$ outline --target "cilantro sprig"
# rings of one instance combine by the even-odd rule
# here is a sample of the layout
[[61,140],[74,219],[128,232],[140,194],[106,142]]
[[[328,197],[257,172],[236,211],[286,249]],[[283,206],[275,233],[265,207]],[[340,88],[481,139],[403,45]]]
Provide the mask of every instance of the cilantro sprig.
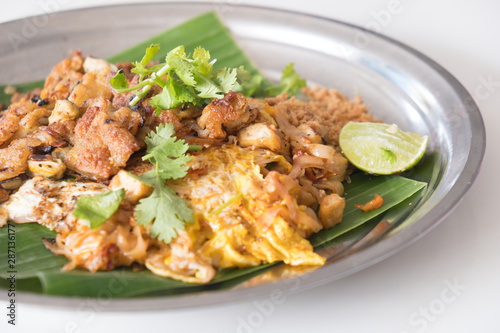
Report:
[[163,63],[148,66],[160,50],[160,45],[152,44],[146,51],[141,61],[134,62],[131,71],[139,76],[139,83],[130,87],[124,73],[119,71],[110,80],[110,85],[116,92],[121,93],[136,92],[129,106],[135,106],[141,98],[145,97],[153,85],[157,84],[162,88],[161,92],[150,99],[150,103],[155,109],[157,115],[163,110],[173,109],[184,104],[190,104],[202,107],[210,103],[212,99],[225,97],[223,95],[231,90],[240,92],[249,97],[275,96],[284,93],[291,95],[297,95],[306,85],[306,81],[295,71],[293,62],[286,66],[283,71],[280,83],[271,83],[259,74],[252,76],[243,66],[232,68],[223,68],[214,72],[214,66],[216,59],[210,60],[210,52],[201,47],[196,48],[192,55],[186,55],[184,46],[179,46],[168,52]]
[[176,195],[175,191],[165,184],[165,180],[181,178],[186,176],[188,167],[184,165],[192,159],[185,153],[189,150],[201,150],[200,146],[186,144],[184,140],[174,138],[175,132],[172,124],[158,125],[156,132],[151,132],[145,139],[147,146],[146,155],[142,158],[149,161],[155,165],[155,169],[135,177],[145,184],[154,187],[152,194],[145,198],[141,199],[135,209],[134,216],[138,225],[151,225],[151,235],[168,244],[177,237],[177,232],[184,229],[186,223],[193,223],[193,212],[186,201]]
[[177,237],[177,231],[184,229],[186,223],[193,223],[193,212],[186,201],[176,195],[175,191],[170,188],[165,182],[158,169],[154,169],[139,176],[140,180],[147,185],[155,187],[152,194],[145,198],[141,199],[135,209],[134,215],[137,224],[144,225],[151,225],[150,231],[152,236],[159,239],[167,244]]
[[243,93],[245,96],[256,97],[272,97],[286,93],[290,96],[299,94],[302,88],[306,87],[306,80],[304,79],[295,71],[293,63],[290,63],[283,69],[280,83],[273,83],[267,80],[260,74],[254,75],[242,84],[239,92]]
[[92,196],[88,195],[83,195],[79,197],[76,203],[76,206],[72,213],[75,217],[81,220],[85,223],[92,229],[96,229],[99,227],[115,213],[119,207],[125,195],[125,189],[119,189],[115,191],[107,191],[107,192]]
[[223,68],[213,74],[213,66],[216,60],[210,60],[210,52],[200,47],[195,49],[192,56],[186,55],[184,46],[179,46],[168,52],[165,58],[165,62],[148,67],[146,67],[159,51],[161,47],[157,44],[152,44],[147,50],[141,61],[133,63],[134,67],[130,71],[139,75],[139,84],[130,87],[123,72],[118,72],[110,81],[111,87],[118,93],[136,92],[129,105],[134,106],[141,98],[145,97],[152,86],[156,83],[162,88],[162,92],[149,99],[158,116],[162,109],[166,110],[175,108],[186,103],[194,105],[205,105],[215,98],[221,98],[231,90],[239,90],[243,82],[249,80],[251,76],[242,66],[235,68]]
[[272,84],[264,88],[264,92],[266,96],[276,96],[281,94],[286,93],[290,95],[295,95],[299,93],[302,88],[306,87],[306,80],[304,79],[295,71],[293,63],[288,64],[282,72],[281,82],[276,84]]

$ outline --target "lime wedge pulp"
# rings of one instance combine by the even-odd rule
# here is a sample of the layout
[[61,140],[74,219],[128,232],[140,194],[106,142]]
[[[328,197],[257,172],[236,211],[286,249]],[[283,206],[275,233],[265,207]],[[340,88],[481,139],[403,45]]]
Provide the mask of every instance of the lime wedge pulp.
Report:
[[421,136],[416,133],[406,132],[402,131],[395,125],[381,123],[359,122],[349,122],[342,129],[339,136],[339,144],[343,154],[354,166],[366,172],[374,174],[385,175],[401,172],[409,169],[415,165],[424,155],[428,142],[428,136]]

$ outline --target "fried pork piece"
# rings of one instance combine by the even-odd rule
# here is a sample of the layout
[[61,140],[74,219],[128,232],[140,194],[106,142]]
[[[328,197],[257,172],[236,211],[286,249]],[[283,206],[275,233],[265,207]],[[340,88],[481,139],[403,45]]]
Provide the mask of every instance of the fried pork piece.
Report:
[[211,139],[222,139],[226,138],[227,133],[233,134],[240,129],[255,119],[258,113],[257,110],[250,109],[245,97],[242,94],[231,91],[229,91],[223,99],[214,99],[209,105],[205,107],[201,116],[198,120],[198,124],[202,130],[198,133],[200,137]]
[[87,101],[84,106],[85,112],[78,121],[74,131],[74,146],[68,153],[64,161],[68,168],[79,173],[84,176],[96,180],[105,180],[116,173],[125,166],[131,154],[140,149],[140,145],[134,136],[137,132],[142,120],[141,116],[127,108],[114,109],[109,101],[101,97]]
[[66,58],[54,67],[51,71],[45,82],[44,88],[42,90],[40,96],[41,99],[45,99],[50,101],[55,100],[67,99],[74,87],[82,81],[84,72],[83,65],[83,59],[80,52],[78,51],[72,54],[71,58]]
[[144,99],[146,100],[141,101],[137,111],[140,113],[143,119],[143,125],[140,129],[136,137],[145,147],[144,138],[152,131],[156,131],[157,125],[171,123],[174,127],[175,132],[177,137],[181,137],[189,133],[192,129],[186,128],[180,120],[178,116],[174,111],[178,111],[180,109],[174,110],[161,110],[160,115],[156,117],[155,108],[150,105],[149,99]]

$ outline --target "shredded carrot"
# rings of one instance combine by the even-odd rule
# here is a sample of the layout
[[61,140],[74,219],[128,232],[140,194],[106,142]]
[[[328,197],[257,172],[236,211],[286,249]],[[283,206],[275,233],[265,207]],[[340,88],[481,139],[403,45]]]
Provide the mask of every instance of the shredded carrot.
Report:
[[377,194],[376,193],[374,199],[367,203],[363,205],[359,204],[355,204],[355,207],[360,209],[366,212],[380,208],[383,204],[384,203],[384,199],[380,196]]

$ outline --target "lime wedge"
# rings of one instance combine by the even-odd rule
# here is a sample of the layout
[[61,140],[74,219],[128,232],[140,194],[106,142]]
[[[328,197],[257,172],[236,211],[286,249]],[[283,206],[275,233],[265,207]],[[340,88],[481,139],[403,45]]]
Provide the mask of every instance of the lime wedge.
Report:
[[428,142],[428,136],[421,136],[415,133],[401,131],[396,125],[385,124],[381,123],[357,122],[349,122],[342,129],[339,136],[339,143],[343,154],[354,166],[366,172],[374,174],[385,175],[401,172],[413,167],[424,155]]

